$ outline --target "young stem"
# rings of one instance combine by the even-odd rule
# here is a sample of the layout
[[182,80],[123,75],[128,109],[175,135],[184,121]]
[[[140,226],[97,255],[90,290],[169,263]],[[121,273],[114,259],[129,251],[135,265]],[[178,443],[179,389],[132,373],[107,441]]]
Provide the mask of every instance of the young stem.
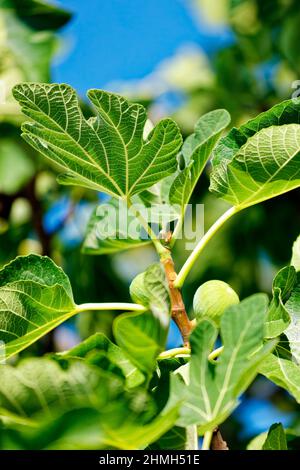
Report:
[[197,427],[196,425],[193,425],[186,427],[186,441],[185,450],[198,450],[198,434]]
[[165,351],[159,354],[158,358],[156,359],[161,360],[172,358],[175,357],[179,355],[190,355],[191,351],[190,348],[186,348],[186,347],[184,348],[176,348]]
[[210,450],[210,447],[213,434],[213,431],[206,431],[203,438],[203,442],[202,445],[201,450]]
[[177,276],[175,270],[174,263],[170,252],[168,249],[168,253],[161,256],[161,263],[163,264],[168,282],[169,286],[171,302],[171,307],[172,317],[179,329],[181,333],[183,340],[184,346],[188,348],[189,346],[189,337],[191,333],[193,328],[193,324],[189,319],[185,309],[185,307],[180,290],[175,286],[175,281]]
[[222,346],[214,350],[209,354],[208,358],[209,360],[213,360],[217,358],[223,351],[224,350],[224,346]]
[[76,310],[79,314],[79,312],[95,310],[99,311],[103,310],[107,311],[108,310],[121,310],[130,311],[143,312],[147,309],[143,306],[138,304],[130,303],[122,303],[113,302],[109,303],[87,303],[81,304],[76,306]]
[[[159,360],[163,360],[171,358],[178,356],[190,356],[191,352],[191,349],[186,347],[183,347],[179,348],[175,348],[168,350],[165,351],[159,354],[158,359]],[[222,346],[212,351],[208,356],[208,360],[214,360],[223,352],[224,348],[224,346]]]
[[192,268],[198,257],[206,245],[223,224],[230,218],[239,210],[234,207],[232,207],[224,213],[210,228],[198,243],[191,254],[186,261],[180,271],[178,275],[174,284],[175,288],[181,288],[187,276]]
[[189,319],[187,314],[185,308],[180,290],[173,285],[177,275],[175,271],[174,264],[170,250],[166,247],[164,247],[158,239],[150,226],[139,211],[135,207],[130,198],[128,198],[127,203],[128,207],[133,213],[147,232],[153,243],[160,258],[160,260],[164,267],[170,290],[171,305],[172,317],[180,330],[183,340],[184,346],[189,348],[189,337],[194,325]]

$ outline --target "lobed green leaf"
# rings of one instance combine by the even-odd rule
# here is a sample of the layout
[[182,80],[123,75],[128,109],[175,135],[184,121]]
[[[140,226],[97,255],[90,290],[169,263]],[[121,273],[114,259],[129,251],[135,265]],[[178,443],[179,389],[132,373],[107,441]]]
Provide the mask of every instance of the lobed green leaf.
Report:
[[226,110],[220,109],[206,114],[199,119],[195,126],[195,132],[186,139],[182,148],[182,153],[185,163],[185,167],[175,178],[169,190],[170,194],[169,199],[172,204],[177,204],[181,207],[183,211],[190,198],[198,180],[202,173],[208,161],[213,149],[225,128],[230,124],[230,115]]
[[182,143],[182,137],[176,124],[170,119],[164,119],[158,123],[144,141],[143,134],[147,117],[145,108],[138,104],[131,104],[119,95],[95,89],[88,92],[88,96],[95,109],[96,116],[88,120],[83,116],[76,93],[70,86],[63,84],[50,84],[24,83],[14,87],[13,92],[15,99],[21,104],[23,113],[34,121],[23,124],[23,136],[25,140],[46,157],[60,166],[66,173],[59,177],[59,183],[77,185],[105,192],[116,197],[126,198],[145,190],[176,170],[177,164],[176,155]]
[[0,270],[0,341],[4,342],[0,345],[0,354],[8,358],[26,348],[57,326],[77,313],[69,280],[61,268],[57,267],[50,258],[37,255],[31,255],[17,258]]
[[229,134],[221,140],[215,151],[212,161],[213,167],[210,190],[239,209],[247,207],[284,193],[300,186],[300,172],[299,168],[300,158],[300,105],[292,100],[288,100],[281,103],[264,113],[249,121],[238,129],[233,128]]

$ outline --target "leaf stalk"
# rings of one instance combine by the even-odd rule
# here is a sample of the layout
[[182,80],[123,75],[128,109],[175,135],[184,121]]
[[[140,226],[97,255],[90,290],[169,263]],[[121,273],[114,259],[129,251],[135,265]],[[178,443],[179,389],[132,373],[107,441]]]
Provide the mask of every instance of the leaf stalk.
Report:
[[187,427],[186,428],[186,443],[185,450],[198,450],[198,436],[197,425],[192,425]]
[[210,450],[211,441],[213,436],[213,431],[206,431],[203,438],[203,442],[202,445],[201,450]]
[[227,220],[231,218],[234,214],[238,212],[239,208],[238,210],[236,207],[232,207],[226,211],[210,228],[201,239],[196,246],[184,264],[179,272],[175,282],[173,286],[179,289],[183,286],[185,280],[196,261],[200,254],[203,250],[207,244],[215,234],[223,225]]
[[[191,352],[191,349],[187,347],[182,347],[180,348],[175,348],[168,350],[164,351],[158,355],[158,360],[163,360],[168,359],[179,356],[190,356]],[[212,351],[208,356],[208,360],[214,360],[223,352],[224,348],[224,346],[222,346]]]
[[163,352],[159,354],[158,359],[159,360],[163,360],[172,358],[177,356],[184,355],[190,355],[191,351],[190,348],[174,348]]
[[122,310],[128,311],[143,312],[147,310],[144,306],[138,304],[130,303],[124,303],[113,302],[109,303],[87,303],[81,304],[76,306],[76,312],[79,313],[85,311],[90,311],[94,310],[98,311],[117,310],[124,311]]

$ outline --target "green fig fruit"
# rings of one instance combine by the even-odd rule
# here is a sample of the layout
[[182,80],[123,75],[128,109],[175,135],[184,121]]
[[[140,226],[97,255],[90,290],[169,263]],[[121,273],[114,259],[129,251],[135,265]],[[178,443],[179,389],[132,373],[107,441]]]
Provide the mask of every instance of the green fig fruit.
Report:
[[144,282],[145,282],[145,272],[138,274],[133,280],[130,285],[129,292],[130,290],[130,295],[134,303],[140,304],[147,307],[149,303],[149,299],[147,295]]
[[193,303],[194,312],[197,320],[204,317],[209,317],[213,319],[218,323],[226,308],[239,303],[239,298],[236,292],[225,282],[217,280],[211,280],[201,285],[197,290],[194,296]]

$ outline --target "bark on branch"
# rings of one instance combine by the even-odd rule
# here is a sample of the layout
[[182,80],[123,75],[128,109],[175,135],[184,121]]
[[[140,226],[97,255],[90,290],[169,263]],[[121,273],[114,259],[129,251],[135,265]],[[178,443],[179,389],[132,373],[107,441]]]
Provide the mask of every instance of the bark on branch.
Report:
[[183,340],[184,346],[189,347],[189,337],[192,331],[193,327],[193,323],[189,319],[185,309],[185,307],[180,290],[174,287],[174,282],[177,276],[171,255],[161,260],[164,267],[169,286],[170,291],[171,303],[172,317],[179,329],[181,333]]

